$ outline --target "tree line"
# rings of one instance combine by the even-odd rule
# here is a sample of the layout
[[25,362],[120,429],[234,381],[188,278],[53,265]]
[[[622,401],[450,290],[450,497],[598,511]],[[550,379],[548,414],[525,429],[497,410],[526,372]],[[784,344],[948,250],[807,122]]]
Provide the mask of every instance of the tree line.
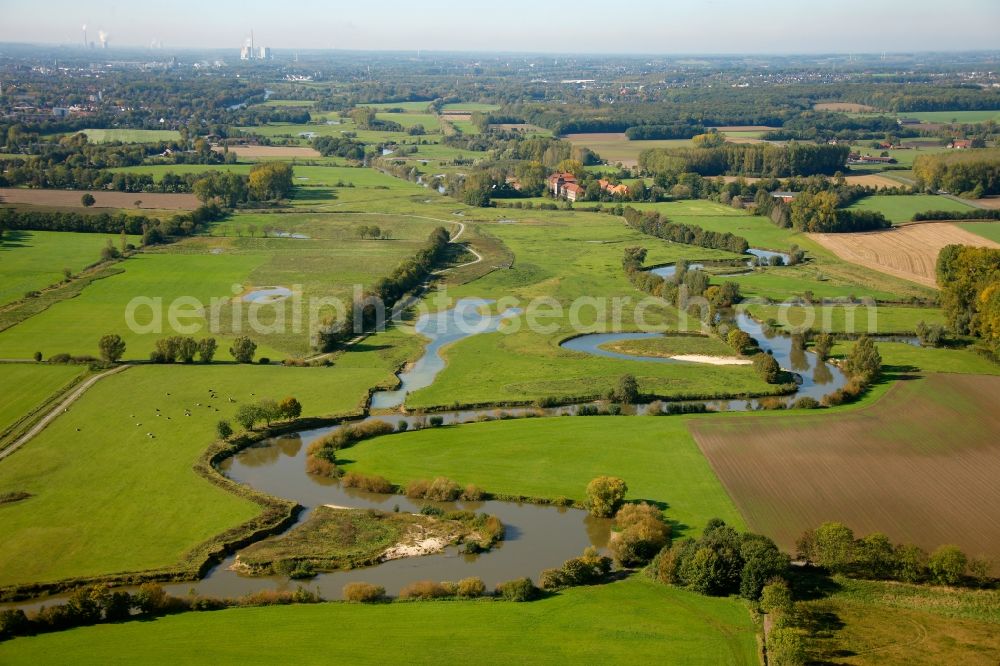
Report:
[[717,147],[703,148],[655,148],[642,151],[639,157],[639,167],[643,172],[653,174],[677,174],[691,172],[704,176],[736,175],[770,177],[786,177],[819,174],[831,175],[843,169],[850,149],[844,145],[822,145],[792,142],[786,145],[762,144],[726,144]]
[[200,207],[189,213],[180,214],[164,219],[124,213],[96,213],[19,211],[10,207],[0,210],[0,228],[12,230],[35,231],[64,231],[88,233],[123,233],[131,235],[142,235],[142,245],[160,244],[172,237],[191,235],[205,228],[208,223],[224,219],[226,212],[215,204],[209,204]]

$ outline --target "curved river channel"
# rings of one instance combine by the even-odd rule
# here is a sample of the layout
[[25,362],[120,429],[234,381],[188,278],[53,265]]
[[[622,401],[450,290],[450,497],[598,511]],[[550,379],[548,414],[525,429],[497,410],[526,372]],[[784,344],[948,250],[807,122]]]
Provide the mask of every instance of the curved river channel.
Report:
[[[220,471],[231,479],[277,497],[294,500],[304,507],[297,522],[307,519],[313,508],[326,504],[352,508],[373,508],[389,511],[417,512],[429,502],[446,510],[463,509],[495,515],[505,524],[505,539],[486,554],[466,555],[453,546],[438,554],[394,560],[371,567],[322,574],[301,582],[282,577],[248,577],[230,570],[235,554],[210,570],[202,580],[163,585],[170,594],[181,596],[191,593],[220,597],[233,597],[268,589],[293,590],[300,585],[320,593],[326,599],[340,599],[343,585],[357,580],[384,586],[388,594],[396,595],[402,587],[417,580],[454,580],[477,575],[489,586],[524,575],[535,579],[543,569],[558,566],[591,545],[605,551],[610,537],[611,521],[592,517],[580,509],[499,501],[440,503],[411,500],[401,495],[389,495],[342,488],[338,481],[306,474],[307,444],[341,426],[335,426],[272,438],[244,450],[220,464]],[[504,319],[518,314],[512,310],[499,315],[482,314],[482,308],[491,301],[463,298],[454,309],[420,318],[415,328],[430,340],[422,357],[411,368],[399,374],[399,389],[374,393],[371,407],[388,408],[400,406],[409,392],[430,385],[445,365],[440,353],[443,346],[482,332],[496,331]],[[762,326],[744,313],[736,316],[737,325],[759,341],[762,350],[772,353],[781,366],[796,373],[802,380],[796,393],[783,399],[792,400],[807,394],[818,399],[843,385],[847,379],[836,366],[818,362],[814,354],[795,348],[790,338],[781,335],[765,336]],[[637,362],[678,363],[672,359],[621,355],[600,348],[610,342],[658,334],[592,334],[564,342],[565,349]],[[497,415],[498,409],[454,411],[440,414],[446,424],[469,422],[484,414]],[[540,410],[534,407],[505,409],[511,416],[542,412],[547,415],[574,414],[578,405]],[[757,400],[707,401],[716,410],[743,410],[757,408]],[[395,413],[366,417],[396,424],[403,419],[413,425],[426,417]],[[66,596],[51,596],[8,606],[29,609],[62,601]],[[645,413],[647,406],[638,406],[637,413]]]

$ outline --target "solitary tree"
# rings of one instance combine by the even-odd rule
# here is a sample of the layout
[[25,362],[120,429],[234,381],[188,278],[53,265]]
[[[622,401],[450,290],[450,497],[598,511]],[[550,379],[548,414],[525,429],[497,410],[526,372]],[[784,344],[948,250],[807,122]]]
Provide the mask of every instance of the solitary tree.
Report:
[[243,404],[238,408],[234,417],[237,422],[246,430],[252,430],[255,424],[262,419],[261,411],[259,406],[254,404]]
[[81,202],[84,207],[90,207],[94,205],[96,201],[93,195],[88,192],[88,193],[83,194],[81,198]]
[[853,531],[844,524],[837,522],[826,522],[816,529],[813,535],[813,551],[810,558],[817,564],[835,572],[845,571],[855,560],[855,543]]
[[614,516],[623,503],[628,489],[625,481],[620,478],[608,476],[600,476],[592,480],[587,486],[588,508],[591,514],[598,517],[610,517]]
[[259,414],[268,426],[274,421],[281,417],[281,413],[278,403],[272,399],[263,399],[258,403]]
[[867,336],[862,336],[855,345],[846,360],[845,366],[849,374],[859,378],[865,382],[870,382],[877,378],[881,370],[882,359],[873,340]]
[[216,428],[218,437],[221,439],[228,439],[233,433],[232,427],[228,421],[224,420],[220,420],[217,424]]
[[202,363],[211,363],[217,350],[217,341],[213,338],[204,338],[198,342],[198,353]]
[[199,349],[199,344],[193,337],[182,337],[178,342],[177,356],[184,363],[192,363]]
[[612,398],[614,401],[626,404],[633,404],[638,402],[639,396],[638,384],[636,378],[630,374],[626,374],[621,376],[616,387],[612,392]]
[[933,580],[938,583],[946,585],[955,585],[959,583],[965,574],[968,563],[967,556],[955,545],[943,545],[932,553],[928,562],[928,567]]
[[302,406],[296,398],[292,397],[285,397],[279,404],[280,417],[281,416],[288,419],[294,419],[299,417],[302,412]]
[[821,361],[825,361],[829,354],[833,344],[833,337],[828,333],[821,333],[816,338],[813,346],[813,350]]
[[762,352],[753,357],[753,368],[762,379],[768,383],[772,384],[777,383],[780,373],[780,367],[776,360],[769,354]]
[[115,363],[122,357],[126,349],[126,345],[123,339],[117,334],[110,334],[102,337],[99,342],[99,347],[102,359],[110,363]]
[[244,336],[240,336],[235,339],[232,346],[229,351],[236,361],[240,363],[252,363],[257,347],[256,343],[248,337]]

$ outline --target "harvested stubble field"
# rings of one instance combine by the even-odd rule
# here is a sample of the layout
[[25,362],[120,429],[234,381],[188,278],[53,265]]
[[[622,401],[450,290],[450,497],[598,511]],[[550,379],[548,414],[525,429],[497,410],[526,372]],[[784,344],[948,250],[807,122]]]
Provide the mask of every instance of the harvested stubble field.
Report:
[[695,438],[751,529],[773,537],[782,547],[791,548],[802,531],[828,521],[844,522],[860,534],[882,531],[895,541],[915,543],[929,550],[943,544],[956,544],[972,555],[1000,556],[1000,517],[994,509],[1000,502],[1000,486],[995,482],[1000,470],[1000,377],[940,374],[896,385],[882,400],[863,410],[831,416],[820,413],[769,418],[750,416],[722,419],[697,419],[690,424]]
[[[135,209],[137,201],[141,201],[140,209],[170,210],[193,210],[199,206],[199,200],[192,194],[152,193],[145,192],[140,193],[101,191],[89,191],[95,198],[94,208]],[[23,204],[41,206],[66,207],[75,207],[84,208],[80,198],[87,192],[80,190],[28,189],[14,188],[0,188],[0,204]]]
[[[275,159],[299,157],[310,157],[317,158],[321,156],[319,152],[310,147],[304,146],[270,146],[248,145],[235,145],[229,147],[229,151],[235,153],[239,158],[246,159]],[[216,148],[216,150],[221,152],[222,148]]]
[[953,224],[945,222],[914,224],[882,231],[855,233],[813,234],[808,235],[844,260],[931,287],[936,287],[935,268],[938,254],[943,247],[949,244],[958,244],[1000,248],[1000,244],[960,228]]
[[824,102],[814,104],[814,110],[821,111],[847,112],[856,113],[869,113],[877,111],[874,108],[863,104],[844,102]]

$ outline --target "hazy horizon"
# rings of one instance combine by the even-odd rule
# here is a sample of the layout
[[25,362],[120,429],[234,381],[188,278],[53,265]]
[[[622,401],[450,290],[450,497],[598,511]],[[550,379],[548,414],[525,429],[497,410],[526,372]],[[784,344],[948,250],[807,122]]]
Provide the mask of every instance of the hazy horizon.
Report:
[[81,2],[50,0],[40,17],[38,5],[16,2],[0,8],[0,42],[83,46],[83,25],[89,41],[97,43],[103,30],[111,47],[138,47],[238,49],[254,30],[255,44],[279,51],[337,49],[363,51],[409,51],[526,53],[661,54],[804,54],[1000,50],[1000,3],[993,0],[956,0],[943,11],[955,19],[943,20],[941,4],[925,1],[885,0],[877,4],[855,0],[806,9],[788,0],[763,0],[754,4],[752,14],[737,0],[711,0],[701,3],[658,3],[651,0],[635,0],[623,10],[591,1],[557,5],[514,0],[489,11],[433,0],[415,5],[398,0],[383,0],[377,12],[358,6],[334,7],[312,0],[276,12],[274,4],[259,1],[203,3],[177,0],[164,13],[116,0]]

